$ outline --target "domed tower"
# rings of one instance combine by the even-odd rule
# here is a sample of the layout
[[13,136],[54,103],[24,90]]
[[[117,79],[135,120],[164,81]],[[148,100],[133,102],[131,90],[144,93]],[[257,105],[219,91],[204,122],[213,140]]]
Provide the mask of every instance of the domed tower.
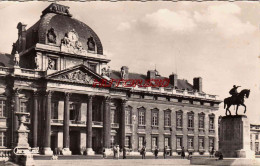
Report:
[[20,67],[42,71],[47,71],[47,73],[51,73],[78,65],[83,64],[88,67],[93,71],[99,74],[101,74],[102,69],[106,68],[107,63],[110,61],[103,53],[102,43],[97,35],[89,26],[82,22],[73,18],[69,11],[69,7],[54,3],[51,3],[42,13],[40,20],[27,30],[25,24],[20,22],[17,27],[18,31],[18,40],[14,43],[12,53],[18,52],[20,55]]

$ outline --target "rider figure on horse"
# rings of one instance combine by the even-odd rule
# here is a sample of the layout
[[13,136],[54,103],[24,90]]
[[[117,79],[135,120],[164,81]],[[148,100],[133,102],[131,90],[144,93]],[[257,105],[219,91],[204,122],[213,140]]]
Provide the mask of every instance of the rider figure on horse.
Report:
[[239,86],[233,85],[233,87],[229,92],[231,96],[232,94],[232,98],[233,98],[238,95],[238,93],[237,89],[242,86]]

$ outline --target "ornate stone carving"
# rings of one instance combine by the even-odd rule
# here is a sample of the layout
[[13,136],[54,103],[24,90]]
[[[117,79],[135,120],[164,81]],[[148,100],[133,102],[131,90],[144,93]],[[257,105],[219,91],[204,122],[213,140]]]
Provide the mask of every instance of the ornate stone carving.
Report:
[[110,77],[111,73],[110,68],[110,66],[106,67],[105,67],[101,69],[101,75],[104,76]]
[[121,78],[124,79],[125,79],[125,75],[126,73],[125,68],[122,67],[121,70]]
[[18,52],[17,50],[14,56],[14,66],[20,67],[19,66],[20,56]]
[[57,76],[56,78],[62,80],[76,82],[83,83],[92,84],[93,82],[93,78],[88,75],[88,74],[81,71],[81,70],[77,70],[70,73],[68,73],[61,75]]
[[87,43],[89,52],[90,51],[95,51],[95,43],[93,37],[89,37]]
[[56,34],[54,28],[51,27],[48,31],[47,34],[48,43],[51,43],[56,44]]
[[55,70],[56,68],[56,60],[52,58],[49,58],[48,61],[48,65],[47,70]]
[[72,16],[69,11],[69,7],[62,5],[54,3],[53,3],[42,12],[44,14],[42,15],[49,13],[55,13],[71,17]]
[[72,30],[65,34],[65,35],[61,42],[61,51],[70,53],[82,55],[86,55],[87,53],[87,51],[83,49],[82,44],[79,40],[79,39],[78,35],[74,29],[72,29]]

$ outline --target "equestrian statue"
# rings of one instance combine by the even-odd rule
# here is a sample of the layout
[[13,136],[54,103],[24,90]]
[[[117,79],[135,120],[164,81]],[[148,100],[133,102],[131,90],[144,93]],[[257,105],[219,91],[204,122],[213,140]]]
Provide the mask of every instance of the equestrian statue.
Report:
[[228,111],[230,116],[231,114],[231,113],[229,109],[231,105],[235,105],[237,106],[236,109],[236,115],[238,115],[237,110],[238,112],[238,108],[240,105],[244,106],[245,110],[244,108],[244,113],[246,113],[246,105],[244,103],[244,99],[245,97],[248,98],[250,93],[250,90],[248,89],[243,89],[239,94],[237,90],[240,86],[238,86],[234,85],[232,89],[229,92],[231,96],[232,97],[225,98],[224,101],[224,110],[226,107],[226,115],[227,117],[227,113]]

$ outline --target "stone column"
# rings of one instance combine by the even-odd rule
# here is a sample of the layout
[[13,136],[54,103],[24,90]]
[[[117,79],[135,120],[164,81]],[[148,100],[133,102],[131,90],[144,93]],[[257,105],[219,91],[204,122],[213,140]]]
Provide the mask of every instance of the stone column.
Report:
[[51,131],[51,122],[50,124],[51,120],[51,97],[53,92],[51,91],[47,91],[45,95],[46,101],[45,118],[45,126],[44,143],[44,149],[43,151],[44,155],[53,155],[53,152],[50,147]]
[[87,135],[86,144],[87,148],[86,151],[86,155],[93,155],[95,154],[92,148],[92,107],[93,97],[92,95],[88,95],[87,108],[87,121],[86,125],[87,124],[86,128],[88,129],[86,131]]
[[33,148],[34,148],[38,147],[37,143],[38,139],[38,132],[37,134],[38,130],[38,92],[36,91],[34,91],[33,98],[33,110],[32,125],[33,142]]
[[17,135],[16,131],[18,130],[18,124],[19,126],[18,118],[15,114],[15,113],[20,111],[19,97],[19,93],[20,91],[18,88],[14,90],[14,107],[12,117],[13,115],[13,135],[12,146],[16,146],[15,145],[17,141],[17,136],[15,135]]
[[106,97],[108,96],[104,97],[104,104],[103,121],[103,146],[105,149],[105,153],[107,154],[111,153],[110,145],[111,133],[110,110],[110,97]]
[[120,131],[120,145],[122,149],[125,145],[125,136],[126,138],[125,133],[125,122],[126,124],[125,120],[125,116],[126,112],[125,114],[126,110],[125,109],[126,105],[126,101],[124,98],[121,102],[121,112],[120,127],[119,125]]
[[64,104],[64,110],[63,127],[63,147],[62,154],[65,155],[71,155],[71,152],[69,148],[70,144],[69,139],[69,126],[70,120],[69,103],[69,99],[71,94],[69,93],[65,93]]

